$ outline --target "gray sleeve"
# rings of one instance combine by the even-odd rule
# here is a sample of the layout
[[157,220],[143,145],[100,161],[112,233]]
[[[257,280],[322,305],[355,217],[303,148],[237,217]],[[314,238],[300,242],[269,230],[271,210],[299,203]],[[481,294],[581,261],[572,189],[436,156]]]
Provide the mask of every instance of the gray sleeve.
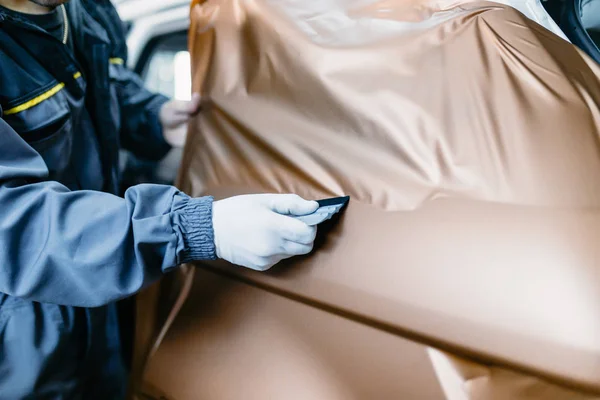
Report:
[[156,280],[166,271],[184,262],[215,258],[215,252],[212,223],[212,197],[193,199],[170,186],[142,185],[128,189],[124,198],[94,191],[71,191],[57,182],[43,181],[49,174],[42,157],[0,118],[0,220],[0,292],[34,301],[85,307],[99,306],[134,294],[146,285]]

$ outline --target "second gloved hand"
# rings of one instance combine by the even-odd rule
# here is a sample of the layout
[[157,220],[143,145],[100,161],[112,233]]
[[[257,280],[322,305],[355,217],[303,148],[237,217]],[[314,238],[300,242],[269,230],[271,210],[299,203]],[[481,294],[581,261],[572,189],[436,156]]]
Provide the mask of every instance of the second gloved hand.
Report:
[[314,201],[307,201],[296,195],[259,194],[238,196],[214,202],[213,207],[213,223],[217,256],[234,264],[261,271],[266,270],[282,260],[297,255],[307,254],[311,251],[316,234],[316,228],[290,217],[310,214],[318,210],[318,203]]

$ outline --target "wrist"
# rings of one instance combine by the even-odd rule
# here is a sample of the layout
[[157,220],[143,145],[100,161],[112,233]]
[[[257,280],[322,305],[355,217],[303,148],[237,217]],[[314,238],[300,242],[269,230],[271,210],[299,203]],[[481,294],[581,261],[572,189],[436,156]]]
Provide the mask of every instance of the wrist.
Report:
[[196,198],[191,198],[185,195],[178,195],[174,205],[173,211],[174,229],[179,232],[180,240],[181,244],[178,248],[177,263],[182,264],[195,261],[208,260],[212,260],[217,259],[212,215],[213,199],[211,196]]

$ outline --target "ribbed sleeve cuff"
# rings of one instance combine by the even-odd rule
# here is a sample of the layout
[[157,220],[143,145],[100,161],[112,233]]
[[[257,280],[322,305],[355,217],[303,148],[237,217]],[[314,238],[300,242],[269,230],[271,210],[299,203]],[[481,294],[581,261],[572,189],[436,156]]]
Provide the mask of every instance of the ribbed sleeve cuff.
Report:
[[214,237],[214,233],[212,219],[212,213],[213,197],[192,198],[182,195],[178,195],[174,205],[173,214],[173,219],[181,235],[183,243],[183,248],[178,253],[178,263],[183,264],[188,262],[204,260],[213,260],[217,258]]

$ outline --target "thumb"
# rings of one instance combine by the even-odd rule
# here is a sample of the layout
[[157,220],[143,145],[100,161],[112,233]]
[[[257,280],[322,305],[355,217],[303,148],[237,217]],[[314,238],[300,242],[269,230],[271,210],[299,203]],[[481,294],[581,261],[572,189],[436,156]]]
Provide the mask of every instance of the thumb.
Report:
[[302,199],[300,196],[292,194],[285,195],[276,195],[272,197],[270,204],[270,209],[279,214],[286,215],[299,216],[311,214],[317,210],[319,206],[316,201],[310,201]]
[[171,109],[174,114],[180,116],[189,116],[194,114],[198,112],[200,108],[201,101],[201,97],[198,93],[194,93],[189,101],[185,100],[172,100],[170,103]]
[[187,106],[189,110],[187,110],[190,115],[192,115],[198,112],[200,108],[201,101],[201,97],[199,93],[193,93],[190,101]]

